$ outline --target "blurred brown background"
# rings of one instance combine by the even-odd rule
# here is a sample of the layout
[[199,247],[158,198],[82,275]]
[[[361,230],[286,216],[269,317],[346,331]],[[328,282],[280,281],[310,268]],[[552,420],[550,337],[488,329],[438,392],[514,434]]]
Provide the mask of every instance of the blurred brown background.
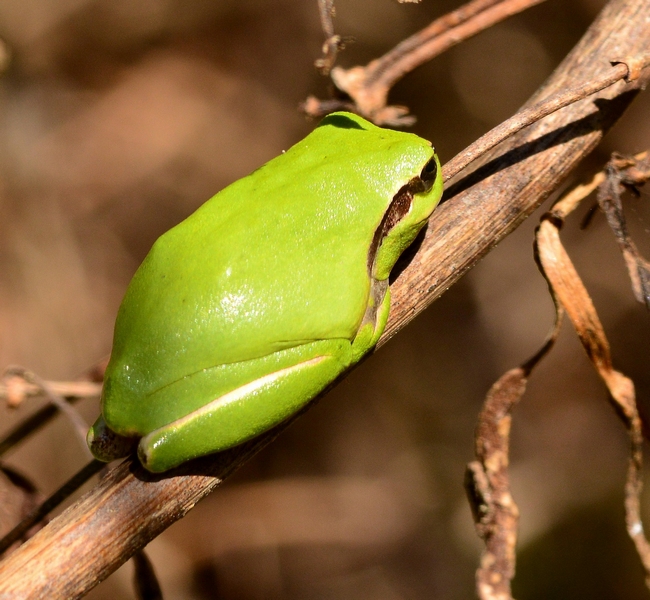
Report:
[[[314,127],[296,109],[308,94],[326,95],[327,84],[313,69],[322,41],[315,0],[193,0],[3,0],[0,4],[0,35],[11,53],[9,68],[0,78],[0,365],[21,364],[49,379],[68,380],[109,353],[114,317],[126,284],[154,240],[222,187],[284,150]],[[472,458],[473,426],[485,392],[497,377],[535,352],[553,322],[552,304],[532,259],[533,217],[436,303],[222,487],[147,547],[167,599],[278,599],[349,600],[463,599],[473,597],[473,574],[480,552],[462,487],[464,464]],[[622,503],[627,441],[573,332],[566,326],[558,347],[534,375],[527,394],[515,414],[512,455],[513,492],[522,512],[516,598],[646,599],[641,568],[625,533]],[[409,106],[419,119],[413,131],[433,141],[443,162],[520,106],[573,46],[605,2],[601,0],[551,0],[466,42],[407,77],[391,94],[391,101]],[[650,324],[647,312],[633,301],[621,259],[600,215],[585,233],[573,218],[563,235],[600,312],[613,347],[616,366],[635,379],[641,404],[648,409]],[[357,38],[339,58],[343,67],[366,62],[461,2],[424,0],[420,5],[400,5],[394,0],[337,0],[336,32]],[[11,453],[7,461],[50,492],[87,460],[68,423],[60,419]],[[599,167],[613,149],[630,153],[650,147],[650,101],[647,94],[638,99],[583,170]],[[637,244],[650,256],[648,192],[626,205]],[[128,564],[89,594],[90,598],[134,598]],[[37,407],[35,400],[15,413],[0,407],[0,433]],[[97,416],[97,403],[87,402],[81,410],[89,422]]]

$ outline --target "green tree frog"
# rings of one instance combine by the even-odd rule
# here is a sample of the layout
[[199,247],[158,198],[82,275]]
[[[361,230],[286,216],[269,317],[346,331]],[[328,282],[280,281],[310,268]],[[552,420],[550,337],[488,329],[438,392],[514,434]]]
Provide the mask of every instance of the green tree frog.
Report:
[[255,171],[224,189],[156,241],[131,281],[116,320],[112,353],[106,372],[99,418],[88,433],[88,443],[95,457],[106,461],[128,454],[136,442],[140,462],[151,472],[165,471],[195,457],[227,449],[259,435],[290,417],[375,346],[387,322],[390,300],[388,278],[393,265],[423,227],[442,195],[440,164],[429,142],[413,134],[382,129],[353,114],[335,113],[325,118],[305,139]]

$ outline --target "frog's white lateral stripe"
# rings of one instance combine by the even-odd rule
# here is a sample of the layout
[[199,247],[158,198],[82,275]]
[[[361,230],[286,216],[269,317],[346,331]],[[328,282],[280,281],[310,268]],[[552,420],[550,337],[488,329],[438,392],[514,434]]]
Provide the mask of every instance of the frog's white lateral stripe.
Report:
[[264,376],[229,392],[219,397],[189,414],[159,429],[152,432],[148,435],[154,434],[161,429],[167,429],[179,427],[199,417],[216,409],[241,399],[249,395],[258,389],[272,383],[276,380],[307,367],[313,366],[331,356],[326,355],[313,358],[304,362],[277,371]]

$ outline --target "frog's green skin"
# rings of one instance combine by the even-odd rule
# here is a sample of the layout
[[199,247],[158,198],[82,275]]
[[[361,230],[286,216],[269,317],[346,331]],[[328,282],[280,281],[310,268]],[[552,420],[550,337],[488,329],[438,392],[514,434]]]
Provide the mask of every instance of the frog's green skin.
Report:
[[[389,310],[388,275],[397,258],[414,239],[440,199],[442,188],[439,164],[430,143],[414,135],[380,128],[353,114],[336,113],[324,119],[311,134],[284,153],[217,194],[192,215],[158,239],[131,281],[117,317],[112,355],[106,373],[100,417],[89,433],[89,445],[98,459],[109,460],[125,452],[122,436],[139,439],[138,454],[145,468],[155,472],[164,471],[194,457],[226,449],[262,433],[296,412],[375,345],[385,326]],[[111,436],[123,444],[120,452],[111,445]],[[406,216],[394,210],[406,202]]]

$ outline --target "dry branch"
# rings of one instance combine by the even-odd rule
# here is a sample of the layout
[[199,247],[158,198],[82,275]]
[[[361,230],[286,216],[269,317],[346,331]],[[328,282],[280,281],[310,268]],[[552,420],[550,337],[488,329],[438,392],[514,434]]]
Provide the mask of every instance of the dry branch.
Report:
[[407,126],[415,123],[415,117],[408,114],[408,108],[400,106],[387,106],[387,99],[391,88],[405,75],[453,46],[514,15],[545,0],[471,0],[459,8],[435,20],[428,26],[401,42],[382,56],[363,66],[357,66],[347,69],[332,67],[341,38],[333,35],[331,20],[324,18],[327,0],[320,0],[323,29],[328,39],[324,47],[325,56],[317,65],[325,75],[331,68],[331,77],[335,87],[350,98],[322,100],[310,96],[303,105],[304,112],[312,117],[323,116],[335,110],[348,110],[358,113],[379,125],[396,126]]
[[[423,310],[548,197],[584,156],[591,152],[635,96],[643,79],[631,84],[620,82],[584,101],[562,109],[501,145],[474,173],[447,191],[450,200],[435,213],[417,255],[392,285],[392,314],[382,344]],[[288,423],[235,449],[187,464],[163,477],[154,477],[132,462],[125,461],[75,504],[0,564],[0,598],[79,598],[190,509],[239,466],[276,437]],[[558,91],[584,83],[611,68],[608,61],[620,57],[647,54],[650,37],[650,4],[645,0],[612,0],[568,57],[530,102],[536,102]]]

